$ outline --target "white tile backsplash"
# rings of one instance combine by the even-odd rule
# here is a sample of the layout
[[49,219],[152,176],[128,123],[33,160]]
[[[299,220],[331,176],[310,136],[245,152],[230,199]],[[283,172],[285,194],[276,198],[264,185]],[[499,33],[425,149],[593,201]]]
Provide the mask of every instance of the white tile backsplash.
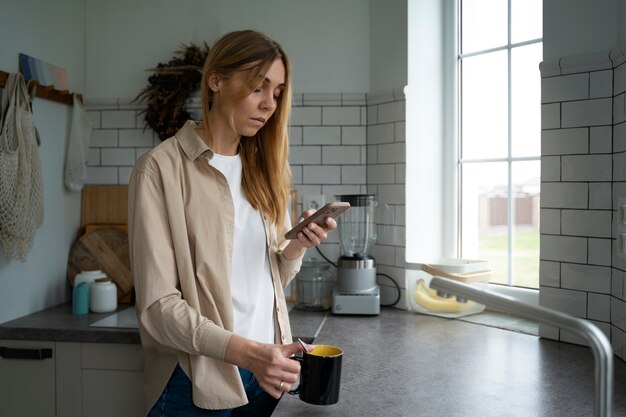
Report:
[[540,263],[540,286],[560,287],[560,262],[545,261],[541,260]]
[[541,207],[548,208],[575,208],[582,209],[587,208],[588,202],[588,183],[568,183],[548,182],[541,184]]
[[152,130],[138,129],[120,129],[119,132],[119,147],[149,147],[153,145],[154,141],[154,134]]
[[341,145],[365,145],[367,138],[366,136],[367,130],[366,126],[341,126]]
[[611,110],[612,106],[612,98],[602,98],[600,99],[595,99],[567,102],[561,103],[562,119],[562,127],[598,126],[603,125],[608,125],[612,124]]
[[586,99],[589,97],[589,73],[581,73],[572,75],[555,77],[543,78],[541,88],[541,102],[546,103],[561,102],[566,101]]
[[322,146],[290,146],[289,158],[290,164],[295,165],[307,165],[311,164],[314,165],[321,164],[322,160]]
[[303,126],[303,138],[302,143],[305,145],[341,145],[341,128],[338,126]]
[[561,266],[561,287],[569,289],[606,294],[611,294],[611,267],[564,263]]
[[540,240],[541,256],[542,260],[578,263],[587,263],[587,238],[581,237],[560,236],[550,235],[541,235]]
[[[616,68],[570,71],[571,75],[555,76],[551,73],[542,80],[542,139],[541,246],[540,299],[542,305],[592,320],[605,332],[611,335],[615,353],[623,357],[626,324],[625,281],[626,260],[617,256],[614,232],[617,199],[626,195],[626,64]],[[581,344],[581,339],[570,332],[542,324],[539,331],[543,336]]]
[[337,164],[338,165],[356,165],[361,164],[361,147],[357,146],[324,146],[322,149],[322,164],[327,165]]
[[550,104],[543,104],[541,107],[541,125],[542,129],[555,129],[561,127],[561,103],[552,103]]
[[541,156],[541,177],[542,181],[547,181],[556,182],[560,181],[561,177],[561,156]]
[[338,165],[334,166],[326,165],[315,166],[307,165],[303,167],[303,184],[341,184],[341,167]]
[[589,150],[589,128],[583,128],[563,129],[543,130],[541,134],[541,150],[542,156],[549,155],[583,154],[587,154]]
[[116,147],[118,146],[118,130],[114,129],[96,129],[92,131],[92,135],[90,145],[91,148]]
[[136,128],[136,112],[131,110],[121,110],[117,111],[113,110],[111,111],[103,111],[101,117],[101,125],[103,129],[110,128],[116,129],[123,128]]
[[320,126],[322,121],[321,111],[321,107],[293,107],[291,114],[291,126]]
[[582,291],[577,291],[565,289],[548,287],[542,287],[539,296],[540,305],[556,309],[565,313],[570,314],[576,317],[586,317],[587,309],[587,293]]
[[361,107],[322,107],[322,124],[325,125],[341,126],[346,125],[355,125],[357,126],[361,124]]
[[131,148],[102,148],[101,153],[101,166],[133,166],[136,159],[135,154],[135,150]]
[[567,155],[562,157],[562,181],[611,181],[612,177],[612,156],[609,154],[596,154],[592,155]]
[[605,183],[589,183],[589,209],[612,209],[611,198],[611,185],[610,181]]
[[587,318],[593,320],[597,320],[606,322],[610,322],[610,295],[599,294],[593,293],[588,293],[588,305]]
[[599,127],[590,127],[589,153],[610,153],[613,151],[612,144],[612,126],[601,126]]
[[612,97],[613,93],[613,70],[606,70],[604,71],[595,71],[590,73],[590,77],[589,96],[591,98]]
[[540,209],[540,233],[545,234],[552,234],[557,235],[561,233],[561,209]]
[[391,143],[395,142],[395,123],[385,123],[378,125],[369,125],[367,129],[367,140],[368,144],[374,144]]

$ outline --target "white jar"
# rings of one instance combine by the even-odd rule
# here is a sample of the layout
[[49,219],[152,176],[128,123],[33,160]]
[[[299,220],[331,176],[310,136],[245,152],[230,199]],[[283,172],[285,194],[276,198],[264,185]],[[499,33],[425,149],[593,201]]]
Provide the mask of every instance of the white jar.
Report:
[[78,273],[75,277],[74,284],[75,287],[82,282],[86,282],[89,284],[100,278],[105,278],[107,277],[106,273],[100,270],[91,270],[87,271],[82,271]]
[[92,312],[99,313],[112,312],[117,309],[117,288],[110,278],[99,278],[90,284],[90,309]]

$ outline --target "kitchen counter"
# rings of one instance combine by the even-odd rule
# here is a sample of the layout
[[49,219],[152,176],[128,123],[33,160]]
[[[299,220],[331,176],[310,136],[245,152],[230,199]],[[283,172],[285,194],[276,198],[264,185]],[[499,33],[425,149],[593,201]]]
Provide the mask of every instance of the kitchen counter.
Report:
[[[117,327],[95,327],[90,325],[109,316],[114,313],[91,313],[77,316],[72,314],[72,305],[68,302],[7,322],[0,324],[0,339],[23,340],[42,340],[67,342],[140,344],[139,332],[137,328]],[[119,305],[116,312],[121,312],[129,308],[129,305]]]
[[[324,416],[341,417],[368,416],[417,416],[524,417],[533,416],[570,417],[594,415],[594,364],[591,350],[585,347],[543,339],[533,336],[461,321],[411,313],[395,309],[382,309],[379,317],[328,316],[315,342],[340,346],[344,351],[340,395],[338,404],[327,406],[310,405],[299,400],[297,396],[285,395],[274,412],[275,417],[302,415],[309,417]],[[626,416],[626,364],[615,356],[614,416]]]
[[[285,395],[273,416],[284,417],[296,415],[344,417],[363,416],[478,416],[544,416],[557,417],[592,416],[594,408],[594,364],[592,354],[588,348],[481,325],[385,308],[379,316],[335,316],[326,312],[303,312],[295,309],[290,312],[294,337],[315,338],[315,343],[333,344],[342,348],[344,352],[340,399],[336,405],[318,406],[302,402],[295,396]],[[71,304],[67,303],[0,325],[0,339],[133,344],[139,344],[138,329],[125,327],[94,327],[94,323],[110,318],[111,314],[71,315]],[[626,364],[615,356],[614,416],[626,416]],[[128,306],[120,306],[118,313],[129,313]]]

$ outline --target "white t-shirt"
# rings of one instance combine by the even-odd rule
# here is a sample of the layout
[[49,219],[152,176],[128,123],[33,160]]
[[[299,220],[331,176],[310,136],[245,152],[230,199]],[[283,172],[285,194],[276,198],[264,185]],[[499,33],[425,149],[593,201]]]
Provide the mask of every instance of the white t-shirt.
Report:
[[242,184],[242,163],[239,155],[229,156],[214,154],[213,158],[209,160],[209,164],[219,170],[227,178],[234,204],[235,220],[231,281],[231,289],[234,312],[234,332],[244,337],[264,343],[274,343],[274,294],[269,261],[266,246],[266,237],[262,219],[260,212],[252,207],[243,193]]

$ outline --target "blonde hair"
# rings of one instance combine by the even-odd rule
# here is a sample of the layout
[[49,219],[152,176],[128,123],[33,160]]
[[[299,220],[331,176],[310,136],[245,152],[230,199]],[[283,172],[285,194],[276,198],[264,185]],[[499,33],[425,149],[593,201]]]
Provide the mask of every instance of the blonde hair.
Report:
[[287,211],[291,188],[291,173],[288,161],[288,125],[291,106],[291,67],[290,62],[283,48],[275,41],[263,34],[252,30],[244,30],[227,33],[212,46],[203,69],[201,89],[203,120],[202,124],[210,142],[209,115],[213,100],[213,92],[208,86],[208,77],[212,74],[216,74],[225,79],[230,78],[235,71],[244,71],[246,75],[246,86],[237,99],[242,100],[252,92],[264,78],[265,74],[276,59],[281,59],[285,68],[285,79],[284,88],[278,99],[276,110],[272,116],[254,137],[241,137],[239,151],[242,161],[242,185],[244,193],[252,206],[268,217],[277,226],[283,225]]

